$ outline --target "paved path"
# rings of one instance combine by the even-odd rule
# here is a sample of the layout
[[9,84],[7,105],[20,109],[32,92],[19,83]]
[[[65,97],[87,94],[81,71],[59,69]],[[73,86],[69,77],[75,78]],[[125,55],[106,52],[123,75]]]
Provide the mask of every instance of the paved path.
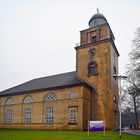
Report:
[[140,130],[125,130],[121,132],[132,134],[136,135],[140,135]]

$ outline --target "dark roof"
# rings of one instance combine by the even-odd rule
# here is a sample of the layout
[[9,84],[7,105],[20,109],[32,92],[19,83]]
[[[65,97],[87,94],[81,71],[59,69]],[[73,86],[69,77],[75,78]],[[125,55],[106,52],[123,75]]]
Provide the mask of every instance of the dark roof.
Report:
[[0,92],[0,96],[4,96],[11,95],[19,94],[27,92],[30,92],[38,90],[49,89],[56,88],[54,89],[62,87],[75,85],[84,84],[89,87],[92,87],[90,86],[82,80],[77,76],[76,72],[67,72],[69,73],[65,73],[51,76],[35,79],[32,80],[22,84]]
[[97,18],[101,18],[105,19],[106,23],[107,21],[103,14],[99,13],[95,13],[97,14],[94,14],[90,20],[96,19]]
[[[103,14],[99,13],[94,14],[89,21],[89,26],[90,26],[90,22],[94,20],[97,20],[97,19],[103,19],[104,20],[104,22],[102,21],[104,23],[108,23],[107,20],[104,16]],[[97,22],[97,24],[101,24],[101,23],[98,23],[99,21],[96,21]],[[101,22],[101,21],[100,21]]]

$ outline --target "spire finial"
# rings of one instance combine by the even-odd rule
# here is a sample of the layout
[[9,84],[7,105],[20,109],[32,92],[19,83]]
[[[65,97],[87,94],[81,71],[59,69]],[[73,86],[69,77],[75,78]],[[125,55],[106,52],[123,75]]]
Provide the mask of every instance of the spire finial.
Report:
[[99,15],[99,8],[97,8],[97,12]]

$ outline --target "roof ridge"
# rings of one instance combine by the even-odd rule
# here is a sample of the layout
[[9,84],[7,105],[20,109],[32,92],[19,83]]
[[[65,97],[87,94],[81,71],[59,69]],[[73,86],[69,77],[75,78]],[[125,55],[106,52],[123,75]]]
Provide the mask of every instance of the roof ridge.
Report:
[[73,73],[77,71],[72,71],[70,72],[66,72],[58,74],[51,75],[38,78],[34,78],[33,80],[41,79],[44,78],[53,77],[59,75],[68,74],[69,73]]

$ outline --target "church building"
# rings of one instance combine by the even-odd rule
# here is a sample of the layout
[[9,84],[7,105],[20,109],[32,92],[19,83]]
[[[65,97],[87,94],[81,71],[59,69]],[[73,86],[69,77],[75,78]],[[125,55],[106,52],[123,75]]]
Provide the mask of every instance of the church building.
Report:
[[80,43],[75,47],[76,53],[76,70],[71,72],[35,79],[22,84],[0,92],[0,129],[35,129],[58,130],[87,130],[88,126],[88,120],[104,120],[106,129],[111,130],[118,128],[118,103],[117,99],[118,93],[118,81],[113,75],[118,73],[118,60],[119,54],[114,42],[115,38],[107,20],[102,14],[96,12],[89,21],[89,28],[84,30],[80,31]]

